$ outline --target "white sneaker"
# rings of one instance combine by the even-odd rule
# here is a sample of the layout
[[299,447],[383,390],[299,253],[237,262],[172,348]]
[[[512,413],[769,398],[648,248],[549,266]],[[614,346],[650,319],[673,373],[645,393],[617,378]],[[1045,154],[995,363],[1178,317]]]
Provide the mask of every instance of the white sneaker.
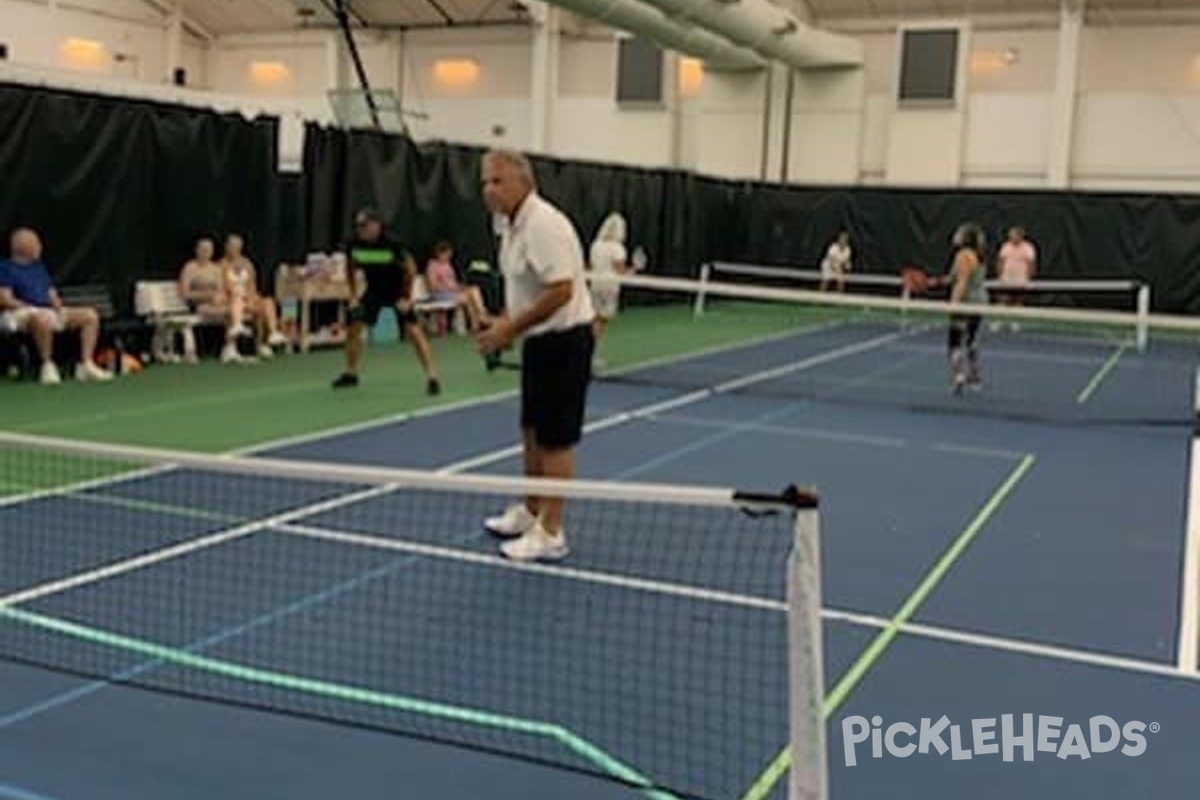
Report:
[[288,338],[282,333],[278,331],[274,331],[268,338],[268,344],[272,347],[283,347],[289,344]]
[[229,331],[229,335],[236,338],[249,337],[253,335],[251,330],[246,325],[243,324],[232,327]]
[[524,503],[516,503],[509,506],[502,515],[486,518],[484,525],[488,531],[497,536],[509,538],[521,536],[533,527],[538,519],[528,510]]
[[220,358],[222,363],[237,363],[243,360],[235,344],[227,343],[222,350]]
[[91,361],[78,364],[75,371],[75,377],[77,381],[86,382],[104,382],[113,380],[112,373],[99,367],[98,365]]
[[259,357],[265,360],[271,360],[274,356],[274,351],[271,346],[264,344],[258,347],[258,353]]
[[59,385],[62,381],[61,376],[57,366],[52,362],[48,361],[43,363],[40,369],[40,373],[39,380],[42,385]]
[[537,561],[558,561],[564,559],[569,552],[562,530],[558,535],[552,535],[546,531],[540,522],[535,520],[535,524],[518,538],[507,541],[500,545],[500,550],[503,555],[511,560],[524,562]]

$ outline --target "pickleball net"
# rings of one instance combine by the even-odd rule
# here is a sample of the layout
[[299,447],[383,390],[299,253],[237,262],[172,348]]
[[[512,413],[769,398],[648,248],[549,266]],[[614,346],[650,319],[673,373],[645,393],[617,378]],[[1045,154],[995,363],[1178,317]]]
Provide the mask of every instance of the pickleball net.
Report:
[[[788,741],[793,741],[793,797],[826,797],[817,499],[813,492],[794,489],[766,494],[729,489],[577,480],[563,483],[170,451],[3,433],[0,437],[0,658],[127,687],[394,733],[502,754],[617,781],[653,798],[737,798]],[[565,496],[568,559],[552,565],[505,561],[481,522],[527,494]]]

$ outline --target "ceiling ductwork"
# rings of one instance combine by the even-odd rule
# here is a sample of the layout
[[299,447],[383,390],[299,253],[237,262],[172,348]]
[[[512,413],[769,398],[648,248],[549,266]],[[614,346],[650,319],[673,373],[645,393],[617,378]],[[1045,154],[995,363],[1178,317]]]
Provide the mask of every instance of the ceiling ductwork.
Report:
[[553,4],[614,28],[630,31],[655,42],[661,46],[695,58],[703,59],[707,67],[719,70],[754,70],[764,68],[767,60],[749,48],[740,46],[705,29],[668,18],[662,10],[639,0],[551,0]]
[[768,0],[644,0],[680,23],[693,23],[737,44],[751,49],[767,59],[781,62],[798,69],[829,67],[861,67],[865,61],[865,48],[861,41],[852,37],[819,30],[798,18],[795,14],[779,7]]

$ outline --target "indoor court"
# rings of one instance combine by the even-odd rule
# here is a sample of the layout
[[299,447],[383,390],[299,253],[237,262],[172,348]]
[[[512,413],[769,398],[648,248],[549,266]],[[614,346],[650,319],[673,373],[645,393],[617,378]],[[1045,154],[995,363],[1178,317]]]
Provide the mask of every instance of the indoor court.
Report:
[[[205,0],[0,2],[0,174],[0,228],[37,227],[60,285],[112,292],[98,352],[135,359],[109,381],[85,386],[86,346],[55,333],[63,385],[47,386],[34,339],[16,325],[18,281],[0,277],[0,658],[0,800],[386,799],[757,800],[1190,798],[1200,735],[1200,332],[1198,283],[1200,22],[1182,3],[967,3],[747,0],[707,10],[665,0],[499,4],[465,0],[402,9],[392,0]],[[361,386],[335,391],[351,298],[329,257],[366,212],[382,216],[422,266],[441,240],[453,241],[457,278],[481,287],[493,314],[504,304],[496,228],[480,196],[479,165],[489,146],[529,152],[539,189],[576,224],[585,263],[599,222],[619,210],[644,263],[620,276],[620,307],[596,347],[573,478],[527,479],[520,438],[521,342],[487,365],[471,333],[430,294],[415,326],[429,339],[442,391],[431,396],[398,312],[366,324]],[[169,293],[198,236],[237,230],[255,253],[258,290],[278,306],[283,345],[221,332],[183,295],[171,313],[143,309],[146,281]],[[506,559],[483,522],[516,498],[565,495],[563,561]],[[969,220],[986,230],[985,307],[942,286]],[[1038,244],[1038,272],[1018,291],[986,271],[1016,223]],[[831,240],[847,230],[855,264],[831,290]],[[158,347],[191,325],[199,338],[198,364]],[[645,76],[658,57],[669,96],[639,99]],[[947,338],[964,313],[981,315],[974,345]],[[937,89],[937,64],[951,70],[949,97],[919,96]],[[1137,108],[1148,133],[1114,131]],[[701,65],[703,84],[686,85],[685,57]],[[94,38],[105,68],[86,61]]]

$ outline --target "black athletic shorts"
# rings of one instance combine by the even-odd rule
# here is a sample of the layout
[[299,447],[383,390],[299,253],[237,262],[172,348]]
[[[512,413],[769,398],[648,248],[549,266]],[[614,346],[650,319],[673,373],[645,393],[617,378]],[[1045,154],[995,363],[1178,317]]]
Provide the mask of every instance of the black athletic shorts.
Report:
[[571,448],[581,440],[587,392],[591,377],[591,364],[594,347],[593,331],[590,323],[561,331],[544,333],[527,338],[523,344],[522,359],[521,423],[522,429],[533,429],[538,445],[550,449]]
[[382,310],[394,307],[398,324],[416,324],[418,320],[415,312],[411,308],[406,312],[401,312],[396,306],[403,298],[403,286],[397,283],[389,285],[369,284],[358,305],[351,308],[350,321],[363,323],[372,328],[377,324]]
[[948,340],[948,346],[952,350],[964,347],[970,349],[976,346],[978,332],[981,322],[981,315],[955,315],[951,317]]

